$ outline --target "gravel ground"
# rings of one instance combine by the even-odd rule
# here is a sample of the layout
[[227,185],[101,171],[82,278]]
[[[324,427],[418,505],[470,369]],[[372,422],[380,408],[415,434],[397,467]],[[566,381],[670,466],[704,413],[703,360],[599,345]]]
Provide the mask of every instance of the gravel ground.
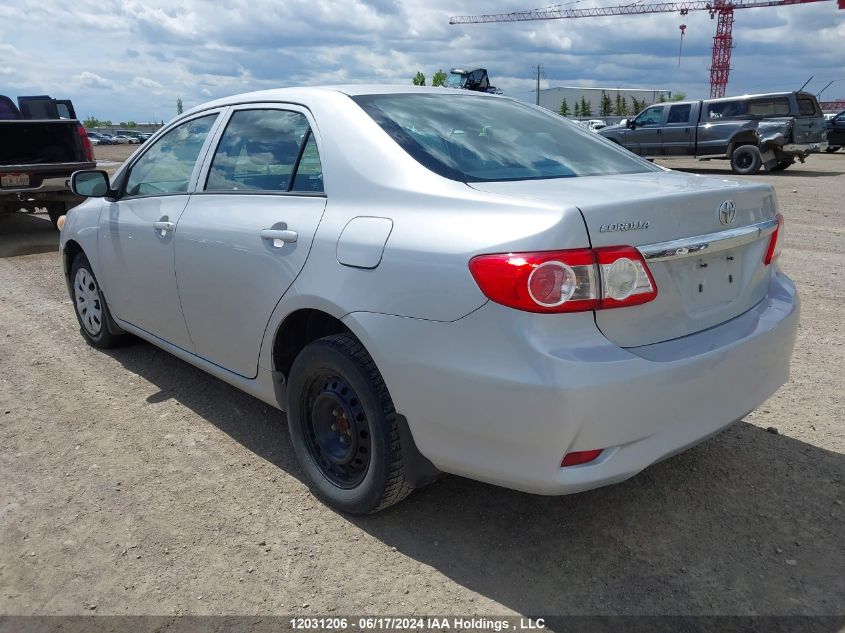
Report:
[[[661,463],[623,484],[567,497],[545,499],[450,476],[375,517],[351,518],[335,512],[310,497],[287,439],[284,415],[144,342],[103,354],[83,342],[60,274],[55,234],[44,215],[0,216],[0,552],[0,614],[482,614],[845,614],[844,496],[845,335],[843,331],[845,155],[816,156],[782,174],[753,177],[776,186],[788,227],[781,263],[798,284],[804,304],[791,381],[745,420],[692,450]],[[724,164],[686,161],[668,165],[730,178]],[[97,148],[101,159],[121,160],[126,148]]]

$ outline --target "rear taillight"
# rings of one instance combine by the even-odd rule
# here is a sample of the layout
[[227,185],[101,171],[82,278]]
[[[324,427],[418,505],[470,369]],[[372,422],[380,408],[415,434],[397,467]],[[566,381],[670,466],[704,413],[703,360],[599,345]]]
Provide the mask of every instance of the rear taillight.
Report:
[[779,257],[782,247],[784,227],[784,217],[779,212],[776,216],[777,224],[774,231],[771,236],[768,248],[764,258],[764,264],[769,265]]
[[589,249],[479,255],[469,262],[470,272],[483,293],[494,302],[528,312],[554,313],[596,310],[641,304],[653,300],[657,294],[656,285],[641,254],[630,245]]
[[77,132],[83,149],[83,153],[86,161],[93,162],[94,158],[93,147],[85,129],[81,124],[77,124]]

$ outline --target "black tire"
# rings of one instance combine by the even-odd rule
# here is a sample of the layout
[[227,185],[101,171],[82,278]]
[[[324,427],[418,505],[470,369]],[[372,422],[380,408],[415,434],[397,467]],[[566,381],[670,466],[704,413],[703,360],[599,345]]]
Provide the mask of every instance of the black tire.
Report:
[[752,145],[743,145],[735,149],[731,156],[731,168],[734,173],[742,175],[751,175],[757,173],[760,169],[763,162],[761,153],[757,147]]
[[780,161],[774,166],[769,170],[773,172],[782,171],[794,164],[794,159],[790,158],[786,159]]
[[[125,344],[130,338],[130,334],[112,334],[107,323],[111,319],[106,302],[89,262],[83,253],[78,253],[72,264],[70,275],[70,293],[74,308],[83,336],[90,345],[102,349],[106,349]],[[99,310],[99,314],[95,317],[95,310]],[[80,275],[80,271],[84,271],[85,275]]]
[[399,431],[394,405],[380,373],[363,345],[351,334],[338,334],[319,339],[306,346],[296,358],[291,369],[287,392],[288,424],[294,450],[307,478],[312,493],[329,505],[349,514],[363,515],[379,511],[404,499],[412,490],[406,479]]
[[841,146],[829,146],[824,150],[828,153],[833,153],[839,150]]
[[61,216],[67,214],[67,204],[64,202],[51,202],[46,204],[47,212],[51,221],[56,228],[58,228],[58,221]]

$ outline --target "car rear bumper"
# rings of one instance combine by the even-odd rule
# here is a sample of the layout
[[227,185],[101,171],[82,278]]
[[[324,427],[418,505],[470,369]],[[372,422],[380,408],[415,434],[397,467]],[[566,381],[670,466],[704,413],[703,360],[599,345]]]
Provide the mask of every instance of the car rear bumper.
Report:
[[[573,493],[624,480],[656,462],[692,446],[738,420],[771,396],[788,379],[790,357],[797,332],[799,301],[792,283],[783,273],[774,274],[766,298],[749,311],[719,326],[683,338],[638,348],[622,349],[609,341],[596,329],[592,313],[545,315],[523,313],[491,303],[458,321],[445,323],[370,313],[352,313],[343,319],[368,347],[383,375],[398,411],[406,416],[419,451],[443,471],[537,494]],[[599,458],[585,465],[560,468],[566,452],[603,449]]]
[[782,148],[782,152],[789,153],[807,155],[813,153],[817,153],[825,150],[828,146],[828,142],[826,140],[813,143],[798,144],[794,143],[790,144],[785,144]]

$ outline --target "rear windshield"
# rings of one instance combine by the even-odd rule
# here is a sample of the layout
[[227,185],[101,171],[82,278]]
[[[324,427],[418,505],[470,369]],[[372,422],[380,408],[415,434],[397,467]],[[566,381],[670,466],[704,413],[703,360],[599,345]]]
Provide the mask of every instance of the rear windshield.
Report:
[[805,116],[817,114],[816,104],[814,99],[807,97],[799,97],[798,100],[799,110],[800,114]]
[[356,96],[352,97],[404,150],[425,167],[444,177],[464,182],[524,180],[649,172],[658,168],[610,144],[584,128],[571,123],[558,116],[509,99],[444,93],[446,94],[397,94]]

